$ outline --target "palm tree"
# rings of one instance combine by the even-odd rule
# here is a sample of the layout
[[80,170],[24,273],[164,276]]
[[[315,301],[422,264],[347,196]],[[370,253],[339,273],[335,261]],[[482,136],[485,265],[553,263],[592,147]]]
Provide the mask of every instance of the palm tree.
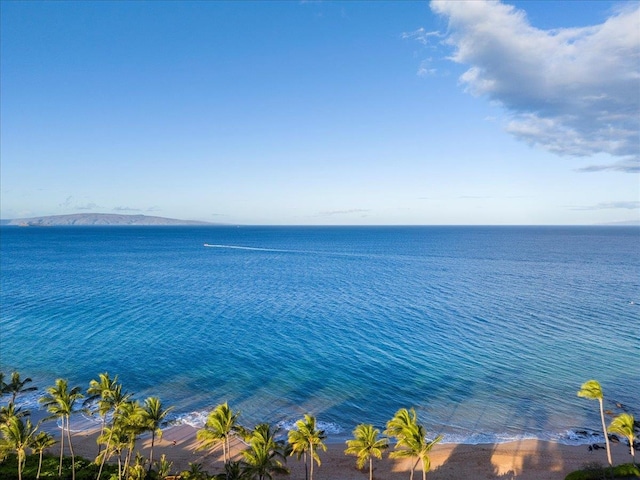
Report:
[[273,479],[273,474],[288,474],[289,470],[283,465],[286,461],[286,457],[284,453],[285,447],[284,442],[276,440],[275,437],[277,430],[273,430],[270,425],[265,422],[256,426],[251,434],[249,449],[242,452],[244,459],[244,465],[243,474],[249,480],[258,480]]
[[608,432],[615,433],[625,436],[628,440],[633,463],[635,464],[635,456],[634,443],[636,439],[634,428],[635,426],[635,421],[633,415],[626,413],[622,413],[613,419],[609,427]]
[[37,387],[25,387],[25,385],[32,382],[32,379],[28,377],[21,381],[19,372],[12,372],[10,383],[5,383],[2,387],[3,393],[7,393],[12,395],[11,403],[15,403],[16,396],[21,393],[23,393],[37,390]]
[[150,397],[145,400],[144,406],[146,429],[151,431],[152,436],[150,449],[149,464],[149,471],[150,473],[153,463],[153,451],[156,434],[160,440],[162,433],[160,426],[173,407],[171,407],[164,409],[160,400],[158,397]]
[[[409,430],[417,425],[417,416],[415,411],[412,407],[410,410],[403,408],[398,410],[392,419],[387,422],[386,429],[383,433],[388,436],[395,437],[397,441],[395,449],[400,448],[402,439],[406,436],[408,430]],[[412,466],[410,475],[410,479],[413,480],[414,471],[419,461],[419,458]],[[394,453],[393,457],[398,458],[401,454]]]
[[[427,473],[430,469],[430,465],[429,452],[432,450],[433,446],[442,440],[442,436],[438,436],[434,440],[430,442],[426,440],[426,432],[423,425],[418,424],[407,430],[406,434],[402,440],[399,440],[400,449],[396,450],[389,455],[393,458],[416,458],[422,463],[422,479],[426,480]],[[413,472],[414,466],[411,473],[411,478],[413,478]]]
[[88,390],[87,391],[88,396],[84,403],[86,404],[97,400],[97,410],[102,420],[100,435],[103,433],[106,426],[106,421],[108,413],[112,410],[112,398],[117,386],[117,375],[112,379],[110,378],[108,372],[98,374],[100,379],[96,380],[94,379],[90,381]]
[[15,451],[17,455],[18,469],[18,480],[22,480],[22,473],[26,458],[26,449],[31,447],[34,439],[37,428],[32,425],[28,418],[25,423],[21,418],[15,416],[8,419],[8,421],[0,426],[0,430],[2,437],[0,440],[0,448],[3,450]]
[[123,469],[122,462],[122,452],[126,449],[129,444],[129,440],[127,436],[119,425],[105,427],[103,434],[98,437],[98,441],[105,444],[105,448],[101,450],[95,462],[100,462],[100,467],[96,478],[99,480],[105,462],[114,455],[117,455],[118,463],[118,475],[121,479]]
[[609,441],[604,417],[603,398],[603,394],[601,386],[597,380],[590,380],[582,384],[581,389],[577,392],[577,396],[593,400],[598,400],[600,408],[600,413],[607,455],[609,465],[612,466],[612,461]]
[[59,470],[59,476],[61,476],[64,445],[64,433],[66,429],[70,452],[72,460],[72,480],[75,480],[75,458],[71,440],[70,425],[70,417],[73,412],[76,401],[84,397],[79,387],[74,387],[69,391],[68,382],[64,379],[57,379],[54,386],[46,389],[47,394],[39,399],[40,403],[52,414],[50,418],[60,418],[62,423],[61,448]]
[[158,468],[157,473],[159,479],[162,480],[169,475],[173,463],[168,461],[165,454],[162,454],[160,460],[158,464]]
[[428,442],[426,439],[426,432],[424,426],[417,423],[417,416],[414,409],[408,410],[404,408],[397,411],[392,419],[387,422],[387,430],[383,433],[396,437],[397,441],[394,451],[390,453],[390,458],[416,458],[417,460],[412,466],[410,474],[410,480],[413,480],[414,472],[418,462],[422,462],[423,480],[426,480],[426,474],[430,468],[430,460],[428,454],[435,444],[442,440],[442,436],[438,436],[435,440]]
[[123,405],[118,416],[116,425],[120,427],[128,441],[128,450],[123,471],[126,472],[130,464],[137,438],[141,434],[147,429],[146,416],[145,411],[138,401],[129,401]]
[[117,384],[110,392],[106,400],[110,405],[110,410],[112,413],[112,419],[110,429],[105,428],[103,433],[98,440],[101,443],[105,443],[105,448],[106,452],[100,452],[96,461],[100,460],[100,466],[97,478],[99,480],[106,460],[112,455],[113,451],[111,447],[111,443],[113,435],[116,431],[114,427],[120,413],[124,405],[126,405],[131,395],[122,391],[122,384]]
[[230,438],[237,433],[244,434],[244,429],[236,423],[240,412],[233,412],[229,407],[227,402],[217,406],[214,410],[209,413],[204,428],[197,431],[197,438],[201,443],[199,449],[214,448],[221,444],[223,447],[223,460],[226,464],[230,459]]
[[9,403],[8,405],[0,407],[0,423],[6,423],[7,420],[12,417],[23,417],[29,415],[29,411],[23,411],[19,408],[16,408],[15,403]]
[[35,436],[31,445],[33,452],[39,454],[39,459],[38,468],[37,472],[36,479],[40,478],[41,469],[43,458],[43,454],[46,449],[54,445],[56,441],[52,435],[46,432],[42,431]]
[[[296,428],[289,431],[288,436],[288,440],[291,446],[291,455],[296,454],[299,458],[304,455],[305,467],[305,477],[311,480],[313,480],[313,473],[314,459],[320,467],[321,462],[317,451],[319,448],[326,452],[326,446],[323,442],[326,438],[325,432],[316,428],[316,418],[310,415],[305,414],[304,419],[296,422]],[[307,452],[309,452],[310,464],[310,469],[307,465]]]
[[387,437],[378,438],[380,431],[376,429],[370,424],[359,424],[353,431],[354,440],[347,440],[347,447],[344,454],[355,455],[357,458],[356,464],[358,469],[362,469],[367,461],[369,461],[369,479],[373,480],[373,458],[382,458],[382,452],[389,446]]

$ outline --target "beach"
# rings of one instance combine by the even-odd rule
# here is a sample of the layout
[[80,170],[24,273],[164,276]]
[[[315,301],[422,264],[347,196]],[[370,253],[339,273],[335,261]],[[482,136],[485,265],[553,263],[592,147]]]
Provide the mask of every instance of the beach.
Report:
[[[430,455],[431,468],[427,476],[428,480],[449,480],[472,479],[563,480],[568,473],[582,468],[586,465],[594,462],[606,465],[606,454],[604,450],[589,451],[587,445],[573,446],[537,440],[523,440],[505,443],[473,445],[463,444],[437,444]],[[222,449],[211,452],[197,451],[196,429],[186,424],[167,428],[160,440],[156,439],[154,458],[158,460],[163,453],[173,464],[171,475],[189,468],[189,463],[200,463],[209,474],[222,472]],[[344,455],[345,444],[327,442],[327,452],[320,452],[321,466],[315,467],[314,478],[320,480],[355,480],[368,479],[368,470],[358,471],[355,466],[355,457]],[[381,480],[406,480],[409,476],[410,460],[388,459],[388,450],[381,460],[374,460],[374,478]],[[88,431],[74,435],[74,448],[76,455],[94,459],[97,449],[97,431]],[[282,478],[305,479],[304,463],[290,456],[286,463],[292,474]],[[611,445],[614,464],[630,462],[628,447],[622,443]],[[232,445],[233,459],[241,459],[242,443],[236,440]],[[138,441],[137,448],[148,453],[150,438]],[[422,478],[419,466],[416,470],[415,478]]]

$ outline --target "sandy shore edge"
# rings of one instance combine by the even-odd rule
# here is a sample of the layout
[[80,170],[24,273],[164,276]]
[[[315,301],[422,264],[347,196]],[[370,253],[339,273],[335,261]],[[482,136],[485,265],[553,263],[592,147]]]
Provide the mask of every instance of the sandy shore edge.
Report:
[[[593,462],[606,465],[606,455],[604,450],[589,451],[587,445],[573,446],[538,440],[522,440],[505,443],[472,445],[462,444],[440,444],[435,446],[430,456],[431,466],[428,476],[429,480],[492,479],[544,480],[563,480],[567,474]],[[174,464],[170,472],[174,474],[189,468],[189,463],[199,463],[210,473],[222,472],[222,451],[218,450],[213,452],[197,451],[196,429],[187,425],[168,427],[154,448],[154,458],[158,460],[163,453]],[[327,442],[327,451],[320,453],[322,465],[315,468],[314,480],[368,480],[368,472],[355,469],[355,457],[344,455],[344,443]],[[381,480],[409,479],[410,462],[390,459],[385,455],[383,459],[374,461],[374,478]],[[97,452],[96,440],[98,432],[94,430],[74,434],[74,449],[77,454],[93,460]],[[293,456],[286,462],[291,471],[290,479],[305,479],[304,465]],[[625,444],[613,444],[612,449],[615,464],[630,462],[630,456]],[[142,438],[137,445],[137,449],[143,451],[146,457],[150,444],[150,438]],[[240,460],[243,445],[236,440],[233,447],[234,457]],[[415,478],[422,478],[418,468]]]

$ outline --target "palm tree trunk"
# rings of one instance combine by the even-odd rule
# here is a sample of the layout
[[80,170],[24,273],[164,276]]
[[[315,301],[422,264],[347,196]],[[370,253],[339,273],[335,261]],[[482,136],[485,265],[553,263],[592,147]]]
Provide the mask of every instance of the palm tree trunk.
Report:
[[72,480],[75,480],[75,458],[73,449],[72,444],[70,429],[70,416],[67,416],[67,434],[69,446],[72,462]]
[[41,449],[39,453],[39,461],[38,468],[36,476],[36,480],[39,480],[41,472],[41,468],[43,459],[43,453],[44,449]]
[[62,423],[61,428],[61,445],[60,454],[59,469],[58,476],[61,477],[62,471],[63,454],[64,446],[64,432],[65,432],[64,428],[64,424],[65,424],[64,420],[64,416],[60,418]]
[[306,450],[303,455],[304,464],[305,468],[305,480],[309,480],[309,468],[308,463]]
[[426,480],[427,476],[427,473],[425,465],[424,459],[422,459],[422,479],[425,480]]
[[[106,425],[106,415],[102,417],[102,419],[101,428],[99,436],[100,437],[104,434],[104,430]],[[100,446],[103,444],[98,443],[98,456],[100,455],[102,447]]]
[[369,463],[370,471],[369,480],[373,480],[373,467],[372,469],[373,461],[371,455],[369,458]]
[[155,437],[155,431],[156,430],[152,431],[152,438],[150,452],[149,463],[149,467],[148,472],[150,472],[152,468],[153,462],[153,453]]
[[135,448],[135,444],[130,444],[129,447],[126,458],[125,459],[125,464],[123,468],[123,473],[127,474],[128,469],[130,465],[130,462],[133,451]]
[[18,451],[17,458],[18,477],[18,480],[22,480],[22,459],[20,454]]
[[113,427],[111,431],[110,431],[106,446],[105,445],[104,453],[102,458],[101,463],[97,477],[97,480],[99,480],[108,454],[113,433]]
[[309,479],[312,480],[313,480],[314,460],[313,449],[313,445],[314,444],[310,443],[310,475]]
[[603,402],[602,398],[598,398],[600,406],[600,410],[602,426],[605,440],[605,443],[608,461],[610,468],[612,465],[612,460],[609,441],[605,422],[603,406]]
[[411,469],[410,476],[410,480],[413,480],[414,476],[415,469],[417,466],[420,460],[421,459],[417,459],[415,463],[413,465]]

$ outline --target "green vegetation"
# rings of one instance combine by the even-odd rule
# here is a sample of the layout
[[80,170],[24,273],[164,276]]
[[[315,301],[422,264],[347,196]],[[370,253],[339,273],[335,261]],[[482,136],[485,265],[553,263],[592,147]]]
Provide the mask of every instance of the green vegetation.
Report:
[[[54,419],[60,422],[62,432],[58,440],[32,423],[29,411],[16,406],[20,394],[35,390],[29,377],[22,379],[18,372],[13,372],[8,383],[0,371],[0,395],[11,398],[0,409],[0,479],[35,480],[50,478],[69,480],[162,480],[171,475],[172,464],[163,454],[159,461],[154,461],[155,440],[161,438],[163,425],[172,407],[166,407],[158,397],[148,397],[142,404],[124,390],[117,377],[111,378],[107,372],[91,381],[85,396],[79,387],[70,387],[65,379],[57,379],[54,386],[46,388],[40,402],[51,415],[44,421]],[[288,474],[287,456],[294,456],[304,461],[306,480],[314,480],[314,464],[321,465],[319,451],[326,451],[325,432],[319,429],[315,416],[305,414],[288,433],[286,442],[269,423],[260,423],[250,430],[239,424],[239,412],[233,411],[225,401],[211,411],[203,428],[197,432],[198,450],[222,448],[224,471],[212,476],[198,463],[193,463],[176,477],[183,480],[272,480],[275,476]],[[415,409],[400,408],[387,423],[383,436],[372,424],[360,424],[353,430],[353,439],[346,441],[345,454],[356,456],[356,467],[362,470],[368,462],[369,479],[373,480],[373,458],[381,459],[391,437],[396,440],[388,458],[411,459],[410,480],[414,478],[415,469],[421,463],[422,479],[426,480],[430,467],[429,453],[442,437],[428,440],[425,426],[419,423]],[[607,449],[607,459],[611,463],[608,433],[621,436],[628,445],[633,463],[608,467],[592,464],[567,476],[565,480],[587,480],[640,478],[640,468],[635,464],[635,445],[640,424],[627,412],[619,413],[606,428],[603,389],[595,379],[582,384],[577,396],[598,400]],[[94,461],[75,457],[69,423],[71,415],[79,411],[78,402],[85,397],[82,411],[101,417],[101,426],[97,441],[97,456]],[[136,450],[136,443],[140,435],[148,432],[151,437],[147,458]],[[233,461],[230,442],[234,437],[247,445]],[[60,457],[47,453],[56,443],[60,443]],[[65,456],[65,443],[70,454]]]
[[[22,480],[52,479],[71,480],[72,476],[71,460],[70,457],[64,457],[63,462],[62,473],[60,477],[58,475],[59,461],[57,455],[49,455],[45,454],[43,457],[39,476],[40,456],[37,454],[31,454],[26,456],[24,464],[24,469],[22,473]],[[85,458],[77,457],[75,463],[75,470],[76,480],[95,480],[97,475],[98,467],[96,464]],[[0,478],[6,480],[17,479],[16,462],[17,464],[16,454],[9,454],[4,462],[0,463]],[[104,472],[110,477],[117,474],[115,465],[108,465]]]
[[61,420],[63,433],[61,436],[61,442],[59,472],[59,476],[61,475],[64,446],[64,432],[66,431],[68,440],[68,444],[72,462],[72,480],[75,480],[75,462],[70,430],[70,417],[74,410],[75,403],[84,396],[80,391],[80,387],[74,387],[69,391],[67,380],[61,379],[57,379],[55,385],[46,389],[46,395],[40,399],[40,403],[51,413],[51,418],[56,418]]
[[387,449],[389,445],[387,437],[378,438],[380,431],[376,429],[370,424],[360,424],[354,429],[353,433],[354,439],[346,441],[347,447],[345,450],[345,454],[357,456],[356,464],[357,468],[362,469],[367,461],[369,462],[369,479],[373,480],[373,458],[381,459],[383,450]]
[[390,453],[389,458],[415,458],[416,460],[411,469],[410,474],[410,480],[413,480],[414,472],[418,462],[422,463],[422,479],[426,480],[428,472],[430,468],[430,460],[428,455],[433,446],[442,440],[442,436],[438,436],[432,441],[427,441],[426,436],[426,428],[417,422],[417,415],[414,409],[408,410],[404,408],[397,411],[393,418],[387,422],[387,427],[385,434],[395,437],[397,441],[394,451]]
[[[297,455],[298,459],[303,456],[305,464],[305,478],[313,480],[314,460],[320,467],[321,463],[318,453],[318,449],[326,450],[326,446],[323,442],[326,438],[324,431],[317,429],[315,417],[305,414],[304,419],[296,422],[295,426],[296,428],[289,431],[288,439],[291,449],[290,455]],[[310,468],[308,466],[307,457],[309,457]]]
[[622,413],[613,419],[608,429],[609,432],[619,434],[625,437],[628,441],[632,458],[632,462],[635,463],[635,454],[634,443],[636,439],[635,430],[635,423],[633,415],[626,413]]
[[603,402],[604,397],[601,385],[595,380],[589,380],[583,384],[577,394],[580,398],[581,397],[593,400],[598,400],[600,409],[600,413],[604,438],[605,440],[606,449],[609,466],[613,465],[611,454],[609,441],[605,422]]
[[223,460],[226,465],[230,460],[230,456],[229,452],[230,446],[230,440],[234,435],[245,435],[244,429],[238,425],[237,421],[239,414],[238,412],[233,412],[229,407],[227,402],[219,405],[212,411],[208,415],[204,428],[197,431],[197,438],[201,443],[200,449],[215,449],[218,445],[222,445],[223,449]]
[[565,480],[593,480],[614,479],[618,480],[629,479],[635,479],[640,478],[640,469],[636,466],[632,464],[624,464],[613,467],[603,467],[597,464],[586,465],[583,469],[571,473],[565,477]]

